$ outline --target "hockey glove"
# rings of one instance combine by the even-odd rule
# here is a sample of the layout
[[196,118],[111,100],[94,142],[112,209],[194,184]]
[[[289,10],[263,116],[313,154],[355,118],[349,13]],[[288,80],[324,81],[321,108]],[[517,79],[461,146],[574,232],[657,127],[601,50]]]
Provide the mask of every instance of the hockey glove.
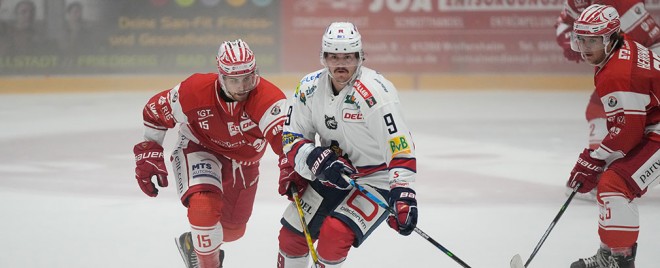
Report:
[[578,63],[584,60],[583,59],[580,53],[572,50],[571,47],[570,40],[570,36],[572,29],[573,28],[569,27],[561,33],[557,35],[556,40],[558,44],[563,50],[564,57],[570,61],[573,61],[577,63]]
[[135,145],[134,150],[136,165],[136,170],[135,168],[137,182],[144,193],[151,197],[157,196],[158,191],[151,179],[154,175],[155,176],[160,187],[168,187],[167,175],[168,175],[164,162],[163,153],[163,147],[156,142],[152,141],[145,141]]
[[350,176],[356,173],[356,169],[345,159],[343,157],[339,156],[329,147],[316,147],[308,156],[306,162],[309,168],[324,186],[343,190],[347,190],[352,186],[340,175],[344,174]]
[[576,164],[572,171],[571,170],[570,177],[568,183],[569,187],[573,188],[579,183],[583,184],[578,188],[578,192],[583,193],[589,192],[596,187],[599,179],[599,175],[604,171],[605,161],[597,159],[592,158],[590,155],[591,150],[585,149],[579,156]]
[[280,169],[279,185],[278,190],[279,194],[283,196],[286,195],[290,201],[294,200],[292,196],[291,188],[292,182],[296,187],[298,196],[302,196],[308,184],[308,180],[299,175],[289,163],[287,157],[283,155],[280,158],[278,166]]
[[401,234],[406,236],[412,233],[416,226],[417,222],[418,214],[415,191],[409,188],[399,187],[395,187],[390,192],[389,205],[394,210],[395,214],[390,215],[388,218],[388,225]]

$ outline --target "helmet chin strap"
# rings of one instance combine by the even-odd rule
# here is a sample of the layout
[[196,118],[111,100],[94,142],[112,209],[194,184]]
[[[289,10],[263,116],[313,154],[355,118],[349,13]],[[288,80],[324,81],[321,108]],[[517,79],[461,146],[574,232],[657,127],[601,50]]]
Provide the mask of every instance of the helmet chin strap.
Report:
[[[611,55],[618,43],[619,39],[615,39],[615,40],[608,52],[607,49],[607,45],[606,43],[605,52],[605,56],[601,62],[596,64],[592,64],[593,66],[602,67],[607,62]],[[581,55],[584,60],[584,57],[582,53],[581,54]]]

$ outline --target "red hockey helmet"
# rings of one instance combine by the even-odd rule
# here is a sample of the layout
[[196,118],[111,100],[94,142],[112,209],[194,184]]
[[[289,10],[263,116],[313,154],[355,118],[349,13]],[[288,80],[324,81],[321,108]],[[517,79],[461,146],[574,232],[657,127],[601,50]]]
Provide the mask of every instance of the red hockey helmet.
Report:
[[220,46],[216,58],[220,81],[222,89],[227,95],[235,99],[239,97],[235,94],[244,94],[256,88],[259,82],[259,77],[254,52],[249,48],[248,44],[240,39],[232,41],[225,41]]
[[579,36],[603,37],[602,45],[606,46],[609,44],[612,35],[620,31],[620,18],[618,12],[614,7],[606,5],[594,4],[585,9],[574,23],[573,29],[573,33],[571,37],[571,47],[574,51],[581,52],[582,48],[578,44],[578,40]]
[[217,61],[219,73],[222,75],[231,76],[242,75],[255,72],[256,68],[256,60],[253,52],[245,42],[240,39],[233,41],[225,41],[220,45],[216,59]]

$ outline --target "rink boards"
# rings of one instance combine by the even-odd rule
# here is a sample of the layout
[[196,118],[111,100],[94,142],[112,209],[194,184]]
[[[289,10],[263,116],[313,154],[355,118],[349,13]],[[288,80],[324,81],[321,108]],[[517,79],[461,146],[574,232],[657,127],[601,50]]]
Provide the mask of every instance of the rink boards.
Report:
[[[431,74],[423,74],[413,75],[407,74],[385,73],[386,78],[392,81],[399,90],[444,90],[448,89],[485,90],[542,90],[565,91],[587,91],[593,89],[593,78],[589,75],[511,75],[491,74],[457,75],[445,74],[441,75]],[[157,91],[171,88],[186,78],[188,74],[172,74],[174,75],[106,76],[22,76],[0,77],[0,93],[42,93],[75,92],[140,91],[138,90]],[[263,74],[264,77],[286,91],[294,90],[302,74]]]

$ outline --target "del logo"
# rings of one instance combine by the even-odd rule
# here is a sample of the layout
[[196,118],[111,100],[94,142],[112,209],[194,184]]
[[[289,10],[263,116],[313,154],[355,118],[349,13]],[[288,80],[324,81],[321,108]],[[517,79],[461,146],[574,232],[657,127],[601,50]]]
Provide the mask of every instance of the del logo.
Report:
[[398,136],[389,140],[390,150],[391,148],[392,156],[393,156],[404,153],[408,154],[411,153],[410,147],[407,141],[404,136]]
[[247,131],[255,127],[256,127],[256,125],[252,120],[248,119],[246,120],[242,120],[240,124],[242,132],[243,131]]
[[346,109],[345,109],[342,117],[344,121],[349,122],[362,122],[363,120],[363,116],[358,110]]

